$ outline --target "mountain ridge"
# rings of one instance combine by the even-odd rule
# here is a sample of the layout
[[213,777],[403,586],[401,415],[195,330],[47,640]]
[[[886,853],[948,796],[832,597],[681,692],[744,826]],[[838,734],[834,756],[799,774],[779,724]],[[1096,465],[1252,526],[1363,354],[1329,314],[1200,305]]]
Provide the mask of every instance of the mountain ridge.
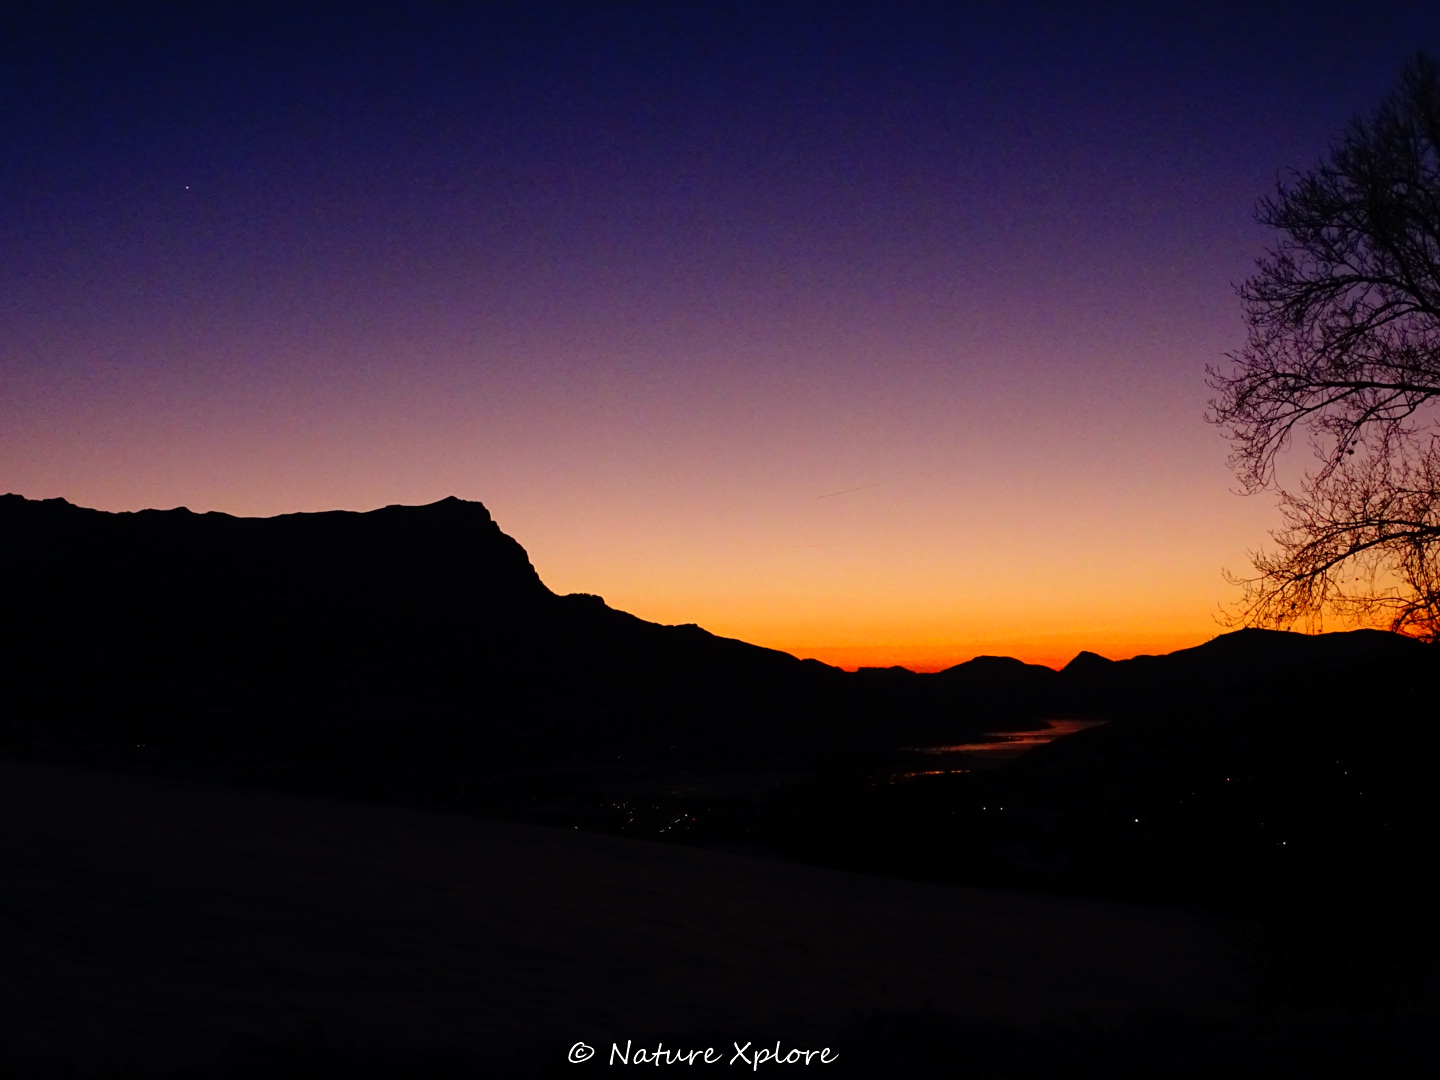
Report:
[[546,586],[522,545],[503,532],[483,504],[450,497],[431,504],[247,518],[183,508],[114,513],[10,494],[0,497],[0,559],[13,570],[0,642],[0,747],[14,753],[74,755],[125,765],[155,754],[246,777],[328,776],[343,789],[460,790],[497,771],[635,763],[688,768],[802,768],[909,747],[959,743],[985,731],[1022,730],[1052,715],[1118,716],[1147,702],[1192,697],[1279,673],[1429,647],[1366,631],[1319,637],[1247,630],[1169,655],[1111,662],[1084,652],[1060,671],[1004,657],[980,657],[935,674],[892,669],[851,673],[685,624],[664,626],[615,609],[591,593],[557,594]]

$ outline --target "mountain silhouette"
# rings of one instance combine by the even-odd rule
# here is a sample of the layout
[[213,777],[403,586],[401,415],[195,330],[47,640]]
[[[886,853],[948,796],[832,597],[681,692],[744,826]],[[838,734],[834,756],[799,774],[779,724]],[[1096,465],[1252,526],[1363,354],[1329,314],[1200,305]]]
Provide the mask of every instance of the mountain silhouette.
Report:
[[[473,754],[622,754],[661,746],[754,756],[764,748],[748,744],[799,690],[844,681],[834,669],[686,626],[659,626],[613,610],[595,595],[556,595],[543,584],[520,545],[501,531],[481,504],[449,498],[427,506],[251,519],[179,510],[113,514],[11,495],[0,498],[0,554],[13,572],[5,644],[9,713],[41,735],[63,729],[113,744],[195,743],[265,754],[269,745],[354,755],[364,745],[402,755],[421,745]],[[803,710],[769,747],[796,742],[811,714]]]
[[110,513],[10,494],[0,497],[0,556],[8,570],[6,619],[0,632],[0,750],[410,800],[459,801],[488,775],[557,768],[807,769],[910,747],[957,743],[984,731],[1029,728],[1045,715],[1125,716],[1225,698],[1253,681],[1335,676],[1351,665],[1428,648],[1396,635],[1365,631],[1316,637],[1246,630],[1167,656],[1112,662],[1084,652],[1061,672],[1003,657],[982,657],[931,675],[879,668],[854,674],[684,625],[665,627],[614,609],[590,594],[558,595],[545,586],[520,544],[502,532],[483,505],[451,497],[429,505],[249,518],[181,509]]
[[619,611],[590,594],[557,595],[545,586],[520,544],[502,532],[483,505],[451,497],[429,505],[249,518],[180,509],[111,513],[10,495],[0,496],[0,557],[12,570],[4,629],[0,739],[12,752],[70,755],[119,764],[175,755],[202,771],[263,777],[330,775],[343,788],[414,790],[462,786],[475,774],[557,763],[685,764],[709,767],[791,766],[928,737],[952,738],[996,721],[985,694],[955,693],[929,677],[903,688],[880,685],[819,663],[709,633],[695,625],[660,626]]

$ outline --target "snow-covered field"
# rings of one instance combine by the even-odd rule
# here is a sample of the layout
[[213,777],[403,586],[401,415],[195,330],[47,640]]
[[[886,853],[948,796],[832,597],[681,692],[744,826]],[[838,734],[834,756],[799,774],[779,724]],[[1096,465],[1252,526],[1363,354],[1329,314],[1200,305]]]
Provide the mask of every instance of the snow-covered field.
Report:
[[162,1065],[207,1053],[238,1032],[268,1035],[317,1025],[334,1037],[509,1053],[518,1048],[719,1031],[740,1039],[805,1036],[875,1012],[935,1009],[1018,1023],[1120,1019],[1146,1009],[1214,1015],[1237,1008],[1241,969],[1225,929],[1189,912],[1022,893],[908,882],[715,852],[533,826],[0,760],[0,1045]]

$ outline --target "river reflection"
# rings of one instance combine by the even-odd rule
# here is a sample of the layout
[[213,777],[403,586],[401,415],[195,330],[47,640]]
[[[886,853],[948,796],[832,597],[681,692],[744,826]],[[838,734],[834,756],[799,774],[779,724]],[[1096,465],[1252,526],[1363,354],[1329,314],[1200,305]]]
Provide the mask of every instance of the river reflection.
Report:
[[914,748],[919,752],[927,754],[961,754],[974,755],[983,761],[1000,761],[1012,759],[1036,746],[1046,744],[1066,735],[1104,724],[1106,719],[1051,719],[1044,721],[1045,727],[1030,731],[985,733],[980,741],[961,744]]

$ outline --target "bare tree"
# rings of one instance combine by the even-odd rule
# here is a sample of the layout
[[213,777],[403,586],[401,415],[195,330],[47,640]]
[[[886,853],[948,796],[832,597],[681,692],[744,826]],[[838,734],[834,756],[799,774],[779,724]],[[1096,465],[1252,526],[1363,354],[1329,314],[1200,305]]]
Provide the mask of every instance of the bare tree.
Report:
[[[1422,54],[1406,64],[1398,86],[1371,117],[1354,122],[1318,168],[1277,183],[1276,193],[1258,203],[1257,220],[1280,231],[1280,239],[1238,290],[1247,314],[1248,340],[1229,370],[1209,369],[1210,385],[1217,393],[1208,416],[1232,442],[1231,464],[1247,492],[1278,489],[1283,527],[1272,534],[1276,547],[1252,554],[1255,576],[1231,578],[1245,588],[1237,620],[1261,625],[1318,627],[1326,616],[1373,623],[1432,639],[1440,638],[1440,430],[1435,409],[1440,392],[1440,75],[1433,60]],[[1305,437],[1320,463],[1291,491],[1276,483],[1275,460],[1298,433]]]

